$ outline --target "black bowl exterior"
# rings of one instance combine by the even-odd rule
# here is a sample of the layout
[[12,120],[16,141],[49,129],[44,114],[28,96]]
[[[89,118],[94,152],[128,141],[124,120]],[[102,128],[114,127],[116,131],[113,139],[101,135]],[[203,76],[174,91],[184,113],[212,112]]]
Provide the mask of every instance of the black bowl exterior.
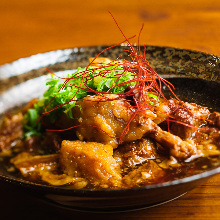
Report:
[[71,208],[76,210],[87,211],[109,212],[114,211],[122,211],[135,210],[148,207],[152,207],[161,204],[179,197],[202,183],[207,179],[190,181],[190,182],[173,185],[162,186],[153,188],[141,189],[126,190],[119,192],[114,193],[110,192],[106,195],[99,194],[95,195],[94,193],[92,197],[82,196],[67,195],[53,194],[46,194],[45,198],[50,200],[55,204],[57,204],[67,208]]
[[[10,183],[10,187],[16,187],[21,190],[42,198],[52,203],[63,207],[86,211],[123,211],[152,206],[171,200],[183,194],[197,186],[203,182],[208,178],[220,172],[220,166],[209,171],[179,180],[157,185],[129,189],[115,190],[75,190],[67,188],[47,186],[28,182],[20,179],[8,173],[0,166],[0,180],[6,184]],[[54,51],[36,55],[26,58],[21,59],[10,64],[0,65],[0,113],[2,113],[13,104],[15,99],[15,93],[11,92],[15,86],[23,86],[23,82],[27,82],[33,78],[37,78],[48,73],[44,66],[55,72],[74,69],[80,66],[83,67],[88,66],[90,57],[94,57],[108,46],[99,46],[97,47],[85,47]],[[211,81],[220,82],[220,60],[218,57],[200,52],[173,48],[166,47],[146,46],[141,46],[141,53],[148,59],[150,64],[159,74],[167,76],[183,77],[187,77]],[[106,50],[101,56],[116,59],[122,54],[122,58],[127,57],[127,46],[116,46],[110,50]],[[13,96],[10,99],[9,95]],[[7,105],[5,109],[5,102]]]
[[44,200],[58,207],[81,211],[92,212],[115,212],[128,211],[151,207],[168,202],[182,195],[203,183],[212,176],[220,172],[220,166],[217,169],[182,179],[156,185],[151,185],[144,187],[127,189],[117,190],[76,190],[68,188],[56,187],[36,184],[25,181],[26,180],[13,179],[6,177],[0,176],[0,180],[6,183],[10,183],[10,185],[3,187],[7,190],[11,191],[15,190],[20,193],[21,197],[23,193],[25,193]]

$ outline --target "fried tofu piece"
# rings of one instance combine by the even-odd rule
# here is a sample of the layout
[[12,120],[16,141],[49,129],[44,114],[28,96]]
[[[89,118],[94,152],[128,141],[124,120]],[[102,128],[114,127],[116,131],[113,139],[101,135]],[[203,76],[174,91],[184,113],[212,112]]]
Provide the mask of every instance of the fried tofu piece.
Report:
[[64,173],[70,176],[83,177],[87,179],[94,187],[99,186],[103,188],[109,188],[120,187],[121,183],[121,176],[119,172],[116,167],[116,162],[112,155],[113,155],[113,147],[110,145],[105,145],[100,143],[92,142],[72,141],[64,140],[61,145],[60,156],[60,163]]

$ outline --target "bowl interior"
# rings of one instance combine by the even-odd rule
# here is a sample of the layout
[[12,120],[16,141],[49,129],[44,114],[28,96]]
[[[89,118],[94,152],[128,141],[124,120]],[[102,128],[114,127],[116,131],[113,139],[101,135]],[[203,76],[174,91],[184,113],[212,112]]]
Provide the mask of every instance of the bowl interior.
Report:
[[[91,210],[96,209],[108,210],[117,209],[131,209],[136,207],[149,206],[175,198],[196,186],[209,177],[220,172],[220,158],[218,163],[210,169],[199,174],[179,180],[163,184],[148,186],[134,189],[120,190],[72,190],[59,187],[45,186],[28,182],[19,178],[15,175],[8,173],[3,164],[0,163],[0,179],[6,182],[9,182],[23,188],[29,189],[50,200],[64,206],[74,208]],[[184,101],[196,102],[212,109],[215,111],[220,111],[220,59],[215,56],[199,52],[165,47],[148,46],[146,47],[141,47],[142,54],[146,56],[151,66],[161,75],[169,80],[176,88],[175,93]],[[0,67],[0,115],[9,110],[24,104],[33,98],[38,97],[46,90],[45,83],[47,71],[45,67],[58,74],[68,73],[72,72],[79,66],[84,67],[88,65],[90,57],[94,57],[107,46],[100,46],[98,47],[90,47],[61,50],[35,55],[30,57],[21,59],[10,64],[5,64]],[[123,58],[127,56],[127,46],[118,46],[104,52],[102,56],[115,59],[121,55]],[[127,203],[127,199],[142,198],[139,202]],[[95,200],[97,205],[91,205],[91,200]],[[146,200],[146,194],[152,199]],[[175,192],[172,191],[175,187]]]

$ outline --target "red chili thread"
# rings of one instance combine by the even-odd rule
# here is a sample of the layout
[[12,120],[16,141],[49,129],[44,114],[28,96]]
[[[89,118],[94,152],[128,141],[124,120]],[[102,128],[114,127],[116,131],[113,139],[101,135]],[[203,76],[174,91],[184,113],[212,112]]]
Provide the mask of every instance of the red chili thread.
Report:
[[[142,30],[144,26],[142,25],[141,29],[138,36],[138,46],[136,52],[129,40],[135,37],[135,36],[127,38],[114,17],[111,12],[109,12],[111,15],[122,35],[124,36],[125,40],[122,42],[106,48],[97,55],[94,58],[85,69],[84,71],[76,74],[69,78],[60,78],[65,80],[59,91],[65,87],[69,80],[77,78],[81,78],[81,82],[79,86],[74,85],[77,89],[77,91],[73,97],[67,102],[57,106],[50,110],[42,113],[40,120],[43,121],[43,117],[53,111],[67,104],[72,101],[77,101],[74,99],[80,88],[97,95],[112,94],[119,95],[113,99],[106,99],[106,97],[99,101],[111,101],[124,98],[126,101],[126,97],[133,96],[135,106],[131,106],[127,105],[128,108],[133,111],[122,133],[119,137],[112,137],[113,138],[118,138],[121,144],[123,137],[127,134],[129,130],[129,126],[131,122],[136,116],[140,112],[146,110],[150,110],[154,113],[158,112],[156,104],[151,105],[149,104],[150,98],[144,93],[148,93],[156,95],[158,99],[163,98],[165,103],[168,101],[162,91],[162,85],[164,85],[170,90],[172,94],[176,99],[175,103],[179,102],[183,105],[177,105],[176,110],[181,107],[190,112],[190,109],[177,97],[173,91],[175,88],[171,83],[157,74],[149,64],[149,63],[146,59],[146,47],[144,44],[144,55],[141,55],[140,38]],[[116,67],[110,71],[118,72],[122,71],[121,67],[123,67],[123,72],[113,77],[108,77],[104,75],[109,72],[109,70],[100,72],[96,75],[91,77],[88,73],[93,71],[89,68],[95,60],[102,54],[106,51],[111,49],[127,41],[128,46],[131,50],[125,50],[123,51],[130,53],[127,55],[131,58],[132,62],[122,59],[123,60],[116,59],[121,62],[118,63],[120,64],[116,64],[112,61],[104,66],[112,66]],[[108,78],[116,78],[115,83],[111,86],[107,92],[103,92],[94,90],[87,86],[87,82],[97,76],[100,76]],[[122,86],[132,82],[136,82],[136,85],[130,90],[126,92],[122,93],[113,93],[109,91],[116,86]],[[134,79],[123,82],[116,85],[117,82],[121,76],[127,72],[127,71],[133,73],[135,77]],[[96,126],[91,125],[79,124],[81,125],[76,125],[69,128],[56,130],[50,129],[46,130],[53,131],[64,131],[72,129],[81,126],[90,126],[100,130],[105,133],[110,137],[111,136],[100,128]],[[167,116],[166,120],[169,126],[169,122],[174,122],[190,127],[198,128],[194,126],[181,122],[176,121]],[[45,106],[44,110],[48,107],[55,97],[50,100],[50,102]],[[99,66],[101,67],[94,68],[97,70],[102,69],[104,65]],[[48,71],[54,75],[56,75],[50,71],[47,67]],[[159,111],[159,113],[165,113],[160,111]],[[138,98],[134,97],[138,95]],[[198,129],[204,129],[203,127]]]

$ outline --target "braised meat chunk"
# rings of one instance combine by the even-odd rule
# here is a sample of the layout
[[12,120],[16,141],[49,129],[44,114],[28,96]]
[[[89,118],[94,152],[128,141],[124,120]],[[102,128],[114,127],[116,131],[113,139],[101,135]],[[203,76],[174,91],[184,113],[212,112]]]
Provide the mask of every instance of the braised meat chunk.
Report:
[[148,136],[152,138],[158,142],[160,144],[165,147],[169,149],[171,155],[178,159],[183,160],[188,158],[192,156],[202,156],[202,154],[197,148],[194,142],[190,140],[184,141],[179,137],[161,129],[161,128],[152,121],[149,119],[147,120],[148,128],[149,128],[146,134],[146,136]]
[[207,124],[207,121],[206,121],[210,114],[208,108],[194,103],[190,103],[184,102],[186,103],[175,101],[173,99],[169,100],[169,104],[170,112],[171,112],[170,117],[173,118],[177,122],[171,123],[170,129],[171,133],[175,134],[176,135],[185,140],[190,139],[191,139],[194,134],[199,127]]
[[0,151],[3,151],[10,148],[12,143],[21,140],[23,133],[23,125],[22,123],[23,117],[22,113],[19,113],[9,117],[5,117],[0,132]]
[[209,124],[215,127],[220,128],[220,113],[218,112],[212,112],[214,113],[210,114],[209,120],[211,120],[209,122],[211,123]]
[[[125,135],[123,137],[123,142],[127,142],[137,140],[142,138],[148,128],[146,123],[146,119],[149,118],[153,119],[157,116],[154,113],[148,110],[144,111],[134,114],[133,107],[127,102],[119,97],[115,95],[107,95],[105,96],[88,96],[84,98],[82,102],[79,103],[80,107],[80,110],[82,113],[78,120],[80,126],[77,129],[76,134],[80,140],[91,141],[99,142],[105,144],[109,144],[113,146],[113,148],[117,148],[118,144],[118,139],[125,131]],[[129,120],[130,122],[129,127],[127,127]]]
[[123,172],[127,172],[128,169],[131,169],[136,167],[136,166],[141,164],[149,160],[156,159],[156,143],[150,139],[148,138],[143,138],[143,139],[136,141],[128,143],[126,143],[114,150],[114,157],[120,166],[121,169],[123,169]]

